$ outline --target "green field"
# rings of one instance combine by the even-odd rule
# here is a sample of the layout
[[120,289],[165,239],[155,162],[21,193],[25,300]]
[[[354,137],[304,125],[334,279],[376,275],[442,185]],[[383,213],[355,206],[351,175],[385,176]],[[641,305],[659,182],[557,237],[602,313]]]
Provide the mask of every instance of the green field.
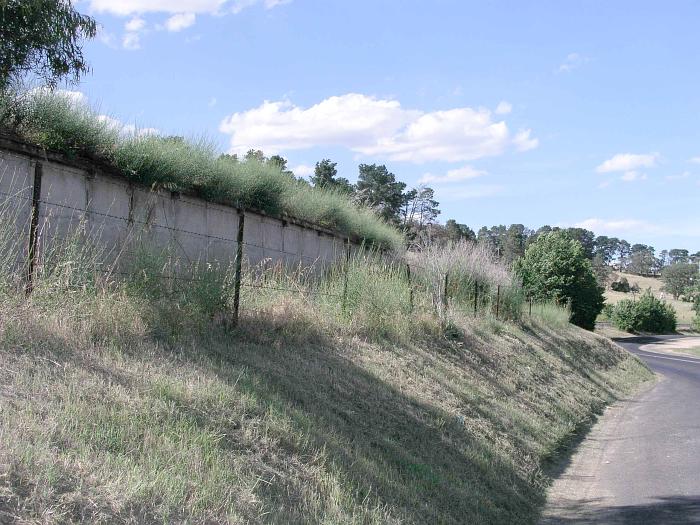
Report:
[[[663,283],[660,278],[650,277],[644,277],[631,274],[617,272],[613,272],[611,276],[611,280],[618,280],[624,277],[628,280],[631,286],[637,284],[642,292],[650,288],[656,297],[662,298],[672,306],[676,310],[678,323],[682,325],[686,325],[692,323],[696,313],[692,310],[692,303],[674,299],[671,295],[662,291]],[[625,293],[613,291],[606,287],[605,294],[606,303],[610,304],[614,304],[624,299],[631,299],[635,297],[632,293]]]

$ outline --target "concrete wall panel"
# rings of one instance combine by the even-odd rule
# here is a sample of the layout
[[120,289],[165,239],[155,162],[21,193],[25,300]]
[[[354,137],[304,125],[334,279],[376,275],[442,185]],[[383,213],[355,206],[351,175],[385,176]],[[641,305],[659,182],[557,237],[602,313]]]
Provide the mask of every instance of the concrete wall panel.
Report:
[[[103,246],[105,252],[126,261],[141,249],[162,253],[172,253],[186,262],[208,261],[226,267],[234,261],[237,249],[238,211],[234,208],[210,203],[194,197],[174,195],[166,191],[155,192],[98,172],[94,176],[83,170],[48,161],[41,160],[43,167],[41,200],[39,219],[40,249],[51,239],[59,238],[84,225],[80,232]],[[331,263],[344,255],[343,240],[274,218],[246,211],[243,253],[247,264],[258,265],[263,261],[272,266],[279,262],[296,268],[299,264],[318,267]],[[17,215],[14,219],[23,248],[14,248],[22,261],[26,260],[35,162],[27,156],[0,151],[0,208],[6,218],[11,209]]]
[[270,218],[266,218],[262,220],[263,228],[263,245],[265,249],[279,252],[283,252],[283,229],[282,222],[278,220]]
[[[31,218],[34,171],[34,164],[29,158],[0,152],[0,213],[2,217],[4,235],[0,235],[0,251],[3,255],[3,263],[8,263],[14,268],[21,267],[26,259]],[[14,256],[6,257],[10,254],[15,254]]]

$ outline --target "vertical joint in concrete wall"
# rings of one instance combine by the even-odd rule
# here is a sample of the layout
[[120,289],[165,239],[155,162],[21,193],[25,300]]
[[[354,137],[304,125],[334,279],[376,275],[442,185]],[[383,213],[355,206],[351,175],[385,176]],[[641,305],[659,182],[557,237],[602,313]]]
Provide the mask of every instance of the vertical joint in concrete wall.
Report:
[[234,327],[238,325],[239,317],[240,293],[242,274],[243,243],[244,233],[244,227],[245,213],[239,209],[238,218],[237,245],[237,250],[235,262],[234,289],[233,308],[233,318],[232,323]]
[[28,250],[26,275],[25,292],[28,296],[32,292],[34,283],[34,275],[37,255],[38,237],[38,229],[40,209],[41,189],[43,170],[43,166],[41,162],[36,162],[34,172],[33,188]]
[[127,220],[129,226],[132,226],[134,222],[134,204],[135,192],[133,184],[129,184],[129,188],[128,192],[129,196],[128,215]]

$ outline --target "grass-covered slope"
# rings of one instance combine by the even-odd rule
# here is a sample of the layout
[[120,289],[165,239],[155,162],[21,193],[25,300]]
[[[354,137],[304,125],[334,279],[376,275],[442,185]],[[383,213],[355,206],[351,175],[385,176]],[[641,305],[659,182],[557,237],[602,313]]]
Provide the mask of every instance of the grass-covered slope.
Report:
[[127,132],[112,119],[99,115],[87,106],[60,92],[54,93],[38,90],[14,96],[0,94],[0,131],[11,133],[32,144],[66,155],[87,157],[110,165],[127,179],[150,186],[154,185],[176,191],[191,192],[205,199],[224,204],[260,210],[275,215],[283,213],[364,240],[369,244],[387,248],[399,247],[404,243],[401,233],[378,217],[371,209],[353,204],[346,195],[312,187],[282,173],[277,167],[255,161],[241,162],[217,155],[214,146],[204,141],[192,142],[178,138],[167,138],[151,133]]
[[576,328],[551,316],[510,324],[488,319],[453,318],[447,331],[434,318],[416,316],[410,338],[376,339],[319,313],[303,297],[280,298],[254,311],[248,308],[239,331],[231,332],[172,302],[168,309],[128,290],[59,292],[48,287],[38,288],[29,300],[5,293],[0,301],[0,522],[189,523],[532,523],[543,500],[547,479],[541,467],[576,430],[605,404],[651,375],[641,363],[608,340]]

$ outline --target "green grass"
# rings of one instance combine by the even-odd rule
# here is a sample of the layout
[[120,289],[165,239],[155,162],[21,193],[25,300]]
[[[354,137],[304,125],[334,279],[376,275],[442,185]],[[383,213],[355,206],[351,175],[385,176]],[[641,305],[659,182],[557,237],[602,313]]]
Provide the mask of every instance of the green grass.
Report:
[[214,269],[199,268],[194,282],[155,278],[155,268],[162,272],[162,261],[150,253],[136,259],[133,277],[121,283],[91,271],[92,252],[74,239],[38,269],[35,291],[28,299],[13,289],[10,272],[1,270],[0,307],[0,521],[59,523],[358,523],[535,523],[549,481],[543,469],[583,425],[608,402],[628,393],[652,374],[635,358],[607,340],[561,321],[567,312],[544,306],[516,321],[497,320],[485,310],[476,318],[450,306],[446,313],[433,310],[429,290],[415,298],[420,306],[410,310],[408,285],[400,266],[370,254],[351,260],[346,282],[343,270],[313,278],[310,272],[291,272],[280,267],[247,272],[243,296],[241,324],[234,330],[229,327],[230,281]]
[[401,233],[378,217],[371,209],[353,204],[347,196],[301,183],[283,174],[277,168],[254,161],[239,162],[219,157],[213,145],[204,140],[192,141],[171,139],[152,134],[125,133],[107,119],[101,119],[95,111],[58,93],[36,91],[17,95],[0,95],[0,128],[18,135],[25,141],[59,153],[96,159],[114,167],[127,179],[150,186],[162,187],[174,191],[191,192],[206,200],[239,207],[258,209],[273,215],[285,214],[362,239],[368,244],[390,249],[402,246],[404,241]]

